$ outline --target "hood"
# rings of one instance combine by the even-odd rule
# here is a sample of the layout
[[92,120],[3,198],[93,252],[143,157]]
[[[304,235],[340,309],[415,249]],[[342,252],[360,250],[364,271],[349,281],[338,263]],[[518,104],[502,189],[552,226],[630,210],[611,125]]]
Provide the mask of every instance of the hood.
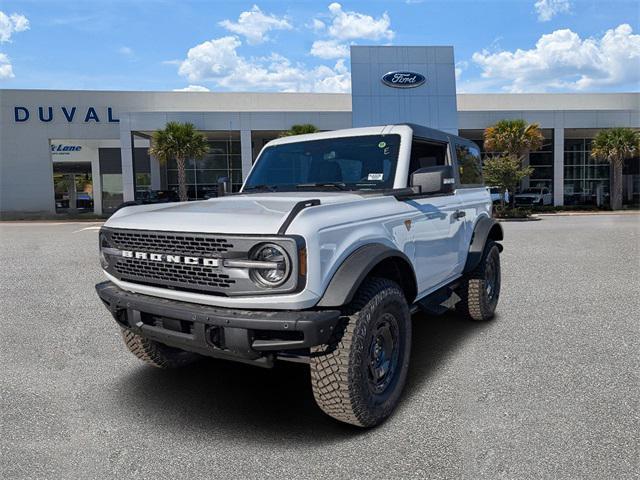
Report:
[[523,193],[519,194],[516,194],[515,197],[518,198],[537,198],[541,197],[542,194],[538,193]]
[[293,207],[300,201],[315,199],[321,200],[321,205],[313,208],[322,208],[322,205],[359,201],[364,198],[356,194],[337,192],[288,192],[286,193],[273,193],[238,195],[191,202],[156,204],[127,207],[117,211],[104,225],[109,227],[148,230],[212,233],[261,234],[276,234]]

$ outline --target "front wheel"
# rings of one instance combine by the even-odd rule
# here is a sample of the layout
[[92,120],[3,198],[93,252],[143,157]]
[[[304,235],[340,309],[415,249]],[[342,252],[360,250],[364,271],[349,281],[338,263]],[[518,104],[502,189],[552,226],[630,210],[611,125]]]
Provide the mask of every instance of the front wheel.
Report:
[[468,318],[477,321],[484,321],[493,318],[501,290],[500,249],[496,242],[488,241],[485,247],[482,258],[477,267],[464,278],[458,292],[461,299],[456,306],[456,310]]
[[346,312],[341,338],[333,345],[313,347],[311,359],[311,375],[313,394],[318,405],[327,414],[340,421],[363,427],[372,427],[382,422],[392,413],[398,402],[405,383],[409,362],[411,338],[411,319],[406,299],[403,292],[395,282],[380,278],[370,278],[365,281]]

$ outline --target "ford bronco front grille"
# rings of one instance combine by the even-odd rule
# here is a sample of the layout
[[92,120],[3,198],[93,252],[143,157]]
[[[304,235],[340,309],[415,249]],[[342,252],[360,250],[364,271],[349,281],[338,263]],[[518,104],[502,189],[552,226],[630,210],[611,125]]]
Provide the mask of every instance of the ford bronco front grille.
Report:
[[117,248],[124,250],[159,252],[167,254],[198,256],[202,256],[219,254],[233,249],[234,245],[223,238],[186,234],[179,234],[171,232],[149,232],[137,231],[133,232],[113,231],[111,234],[111,242]]
[[135,280],[141,280],[146,283],[165,284],[180,284],[189,285],[190,290],[218,288],[226,289],[236,282],[217,268],[198,265],[189,265],[157,262],[130,258],[119,258],[115,265],[115,270],[124,278],[129,278]]
[[[290,237],[263,237],[244,235],[227,235],[215,233],[200,233],[122,229],[103,227],[100,234],[100,244],[105,258],[104,269],[119,280],[151,286],[192,292],[226,296],[247,295],[292,292],[300,285],[297,265],[298,249],[297,241]],[[265,242],[273,242],[283,247],[292,261],[292,269],[288,280],[281,286],[271,289],[258,285],[252,280],[248,267],[230,267],[225,265],[225,260],[247,260],[254,247]]]

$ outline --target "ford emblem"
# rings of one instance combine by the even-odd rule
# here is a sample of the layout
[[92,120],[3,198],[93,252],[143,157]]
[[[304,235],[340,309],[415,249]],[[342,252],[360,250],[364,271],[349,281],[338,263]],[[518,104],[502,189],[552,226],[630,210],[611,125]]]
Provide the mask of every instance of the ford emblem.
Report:
[[380,80],[387,86],[395,88],[412,88],[417,87],[425,83],[426,79],[424,75],[415,72],[403,71],[393,71],[384,75]]

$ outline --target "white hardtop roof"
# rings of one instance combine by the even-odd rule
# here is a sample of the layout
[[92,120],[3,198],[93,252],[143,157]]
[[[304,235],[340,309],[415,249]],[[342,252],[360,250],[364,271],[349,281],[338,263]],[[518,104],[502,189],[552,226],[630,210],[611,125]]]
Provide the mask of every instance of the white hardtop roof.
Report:
[[411,134],[412,130],[410,126],[406,125],[384,125],[382,126],[376,126],[353,128],[306,134],[290,136],[278,138],[268,142],[268,146],[317,140],[335,138],[339,138],[355,136],[397,134]]

